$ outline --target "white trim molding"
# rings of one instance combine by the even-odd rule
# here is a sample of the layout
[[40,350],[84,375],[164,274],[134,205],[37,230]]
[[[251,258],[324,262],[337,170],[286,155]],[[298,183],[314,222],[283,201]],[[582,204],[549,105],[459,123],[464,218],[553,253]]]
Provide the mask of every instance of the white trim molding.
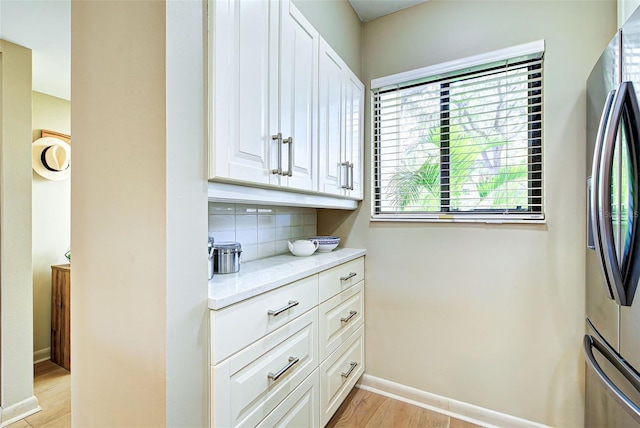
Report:
[[374,79],[371,80],[371,89],[375,89],[382,88],[399,84],[436,75],[446,74],[455,71],[519,57],[528,56],[544,52],[545,48],[545,44],[544,40],[536,41],[494,51],[432,65],[387,76]]
[[487,409],[471,404],[452,399],[380,378],[364,374],[356,386],[362,389],[382,395],[452,417],[485,427],[538,428],[549,428],[548,426],[524,419]]
[[48,347],[34,352],[34,364],[35,364],[48,360],[50,360],[51,354],[51,349],[52,348]]
[[0,428],[7,426],[42,410],[38,403],[36,396],[31,396],[31,397],[21,401],[6,408],[0,408]]
[[260,205],[273,205],[303,207],[340,209],[347,210],[355,210],[358,206],[358,202],[354,200],[319,194],[308,194],[291,192],[278,190],[245,186],[236,184],[217,182],[208,182],[208,202],[244,203]]

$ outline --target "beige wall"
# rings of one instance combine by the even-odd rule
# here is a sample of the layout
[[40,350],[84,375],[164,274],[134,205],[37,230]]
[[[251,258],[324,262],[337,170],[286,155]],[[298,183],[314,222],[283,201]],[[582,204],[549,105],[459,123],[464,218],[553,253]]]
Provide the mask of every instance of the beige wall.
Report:
[[0,39],[0,321],[0,423],[37,409],[37,401],[33,395],[33,300],[32,285],[31,176],[31,109],[32,105],[31,72],[31,51]]
[[165,41],[165,2],[73,2],[72,7],[72,133],[74,140],[71,211],[72,219],[73,277],[71,314],[72,342],[72,425],[80,427],[165,426],[166,316],[166,226]]
[[360,78],[362,77],[362,24],[359,18],[347,0],[293,0],[293,2],[321,35],[346,63],[353,72]]
[[74,140],[71,211],[71,245],[73,252],[72,321],[72,423],[76,427],[206,426],[208,413],[207,314],[207,267],[206,263],[207,211],[204,124],[203,10],[201,2],[73,2],[71,9],[72,91],[72,134]]
[[[367,373],[378,377],[515,416],[556,426],[582,426],[584,366],[581,350],[584,318],[585,166],[585,81],[594,63],[615,30],[616,8],[615,1],[431,1],[365,24],[363,36],[363,76],[367,87],[373,78],[545,38],[545,136],[546,224],[537,226],[370,222],[370,197],[366,199],[357,213],[319,212],[318,233],[333,233],[346,238],[346,246],[366,247]],[[370,191],[370,167],[365,168],[366,196]],[[365,160],[370,158],[370,136],[367,132]]]
[[[51,265],[66,263],[65,253],[70,244],[70,179],[55,181],[45,179],[32,170],[33,183],[32,192],[33,275],[34,341],[34,359],[39,360],[50,356],[51,300]],[[70,134],[70,101],[38,92],[33,92],[33,141],[39,138],[43,129]]]

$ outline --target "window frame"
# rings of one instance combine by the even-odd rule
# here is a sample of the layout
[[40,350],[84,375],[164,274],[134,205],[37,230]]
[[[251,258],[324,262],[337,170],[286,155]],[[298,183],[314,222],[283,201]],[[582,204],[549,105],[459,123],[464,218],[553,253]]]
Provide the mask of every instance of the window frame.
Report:
[[[537,82],[528,82],[529,101],[527,125],[528,153],[528,197],[531,205],[539,204],[539,211],[512,211],[498,212],[491,210],[449,211],[445,200],[450,200],[448,188],[448,168],[443,168],[443,163],[449,163],[448,144],[441,140],[439,168],[441,172],[440,181],[440,211],[428,212],[412,212],[380,213],[381,198],[380,167],[376,161],[379,157],[380,144],[376,139],[376,118],[379,114],[379,107],[376,103],[376,94],[409,85],[418,85],[441,80],[447,86],[449,81],[458,77],[463,81],[465,76],[481,70],[488,70],[495,64],[513,65],[537,58],[543,59],[545,48],[544,40],[537,41],[504,49],[371,80],[371,114],[370,131],[372,147],[371,154],[371,176],[372,180],[371,193],[371,221],[453,222],[510,223],[522,223],[526,224],[545,223],[544,155],[544,129],[542,125],[544,121],[543,94],[543,65],[529,66],[529,81],[532,75],[538,74],[541,80]],[[448,103],[448,88],[441,84],[440,107],[440,130],[449,126]],[[540,184],[536,187],[532,186],[532,182]],[[440,133],[446,135],[449,140],[446,130]]]

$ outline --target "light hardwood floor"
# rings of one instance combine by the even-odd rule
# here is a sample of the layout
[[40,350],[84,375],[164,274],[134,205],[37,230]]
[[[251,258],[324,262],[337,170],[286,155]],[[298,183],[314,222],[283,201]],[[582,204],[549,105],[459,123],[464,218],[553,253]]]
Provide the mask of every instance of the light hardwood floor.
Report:
[[[328,424],[326,428],[419,428],[480,428],[477,425],[373,393],[358,388],[354,388]],[[71,428],[70,372],[48,360],[34,365],[34,390],[42,410],[37,413],[8,426],[8,428]]]
[[397,427],[410,428],[480,428],[480,426],[419,407],[399,401],[358,388],[354,388],[329,422],[327,428],[347,427],[352,428],[393,428]]
[[71,396],[70,392],[71,384],[71,379],[70,372],[50,361],[45,361],[34,365],[34,392],[42,409],[41,411],[8,426],[8,428],[67,428],[71,427]]

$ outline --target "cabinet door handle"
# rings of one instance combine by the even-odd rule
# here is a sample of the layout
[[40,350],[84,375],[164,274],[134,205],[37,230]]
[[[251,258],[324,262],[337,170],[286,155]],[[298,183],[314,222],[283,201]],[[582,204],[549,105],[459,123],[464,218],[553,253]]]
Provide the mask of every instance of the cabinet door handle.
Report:
[[350,166],[349,164],[349,168],[351,168],[351,186],[348,187],[350,188],[348,189],[353,190],[353,163],[352,161]]
[[345,184],[341,185],[341,188],[344,189],[349,189],[349,167],[350,163],[348,162],[343,162],[339,165],[347,167],[345,169],[346,173],[345,174]]
[[344,323],[346,323],[350,321],[358,312],[353,310],[351,311],[350,311],[348,316],[340,318],[340,321]]
[[341,277],[340,278],[341,281],[345,281],[350,279],[356,276],[358,274],[355,272],[350,272],[347,276]]
[[278,162],[278,166],[277,168],[272,170],[272,174],[275,174],[282,175],[282,147],[281,149],[282,143],[282,135],[279,131],[279,133],[275,135],[272,135],[272,140],[278,141],[277,142],[277,147],[278,155],[277,153]]
[[277,373],[269,372],[268,374],[268,378],[273,381],[277,380],[297,363],[299,362],[299,358],[290,356],[288,360],[288,364],[281,369],[276,372]]
[[283,172],[282,175],[292,177],[293,173],[293,141],[292,137],[290,137],[283,140],[282,141],[283,144],[287,144],[289,145],[288,150],[288,170],[287,172]]
[[279,309],[275,310],[268,310],[268,315],[275,317],[284,312],[298,305],[299,305],[299,301],[291,300],[290,300],[287,305],[286,305]]
[[358,364],[358,363],[353,361],[351,362],[350,363],[350,368],[345,372],[341,373],[341,376],[346,379],[347,378],[349,377]]

